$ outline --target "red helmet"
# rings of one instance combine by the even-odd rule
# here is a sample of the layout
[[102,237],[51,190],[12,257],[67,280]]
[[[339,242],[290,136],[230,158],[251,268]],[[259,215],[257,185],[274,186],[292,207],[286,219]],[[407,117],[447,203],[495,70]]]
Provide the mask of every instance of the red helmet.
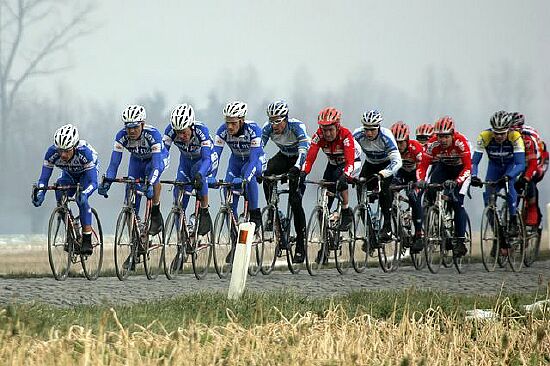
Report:
[[401,121],[398,121],[392,125],[390,129],[394,136],[396,141],[407,141],[409,138],[410,130],[408,125]]
[[454,132],[454,120],[449,116],[445,116],[437,120],[437,121],[434,126],[434,133],[439,134],[450,134]]
[[422,124],[416,128],[416,136],[427,136],[429,137],[433,135],[434,129],[433,125],[429,124]]
[[332,125],[334,124],[338,126],[340,123],[341,117],[341,113],[338,109],[331,107],[326,107],[319,112],[318,117],[318,124],[322,126],[327,126]]

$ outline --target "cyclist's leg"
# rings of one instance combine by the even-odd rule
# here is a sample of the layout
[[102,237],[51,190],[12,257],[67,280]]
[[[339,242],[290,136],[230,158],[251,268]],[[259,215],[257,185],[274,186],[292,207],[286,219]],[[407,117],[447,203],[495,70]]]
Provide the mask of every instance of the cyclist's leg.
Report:
[[[75,179],[68,173],[64,171],[63,170],[60,176],[56,182],[59,185],[75,185],[76,183]],[[59,203],[64,192],[57,190],[55,192],[57,202]],[[75,190],[69,190],[67,193],[69,197],[74,195],[75,194]]]
[[[208,192],[208,188],[206,180],[209,171],[207,171],[206,174],[201,174],[202,178],[202,185],[199,194],[201,198],[200,206],[200,218],[198,231],[200,235],[205,235],[211,230],[212,226],[212,222],[211,217],[209,211]],[[203,163],[201,159],[199,159],[192,164],[190,171],[190,176],[193,177],[199,172]],[[188,189],[192,190],[193,187],[189,186]]]
[[[328,163],[327,164],[325,171],[323,175],[323,180],[330,182],[336,182],[342,171],[343,167],[339,166]],[[332,196],[328,198],[328,208],[330,209],[334,200],[334,196]],[[334,186],[330,186],[329,188],[328,186],[328,191],[334,193],[336,192],[336,187]]]
[[527,184],[526,197],[526,208],[527,212],[525,218],[526,225],[531,226],[539,226],[542,217],[538,202],[538,190],[536,181],[532,180]]
[[[191,171],[191,167],[192,161],[181,156],[180,160],[177,174],[176,179],[178,181],[192,181],[194,176]],[[185,211],[189,202],[189,195],[184,195],[182,199],[182,205]],[[177,199],[179,193],[180,188],[176,186],[173,190],[174,203]],[[192,191],[192,187],[186,185],[185,190],[189,192]]]
[[[145,164],[142,160],[135,158],[131,156],[129,160],[128,173],[128,177],[135,179],[141,178],[141,179],[145,178]],[[135,206],[134,208],[137,216],[139,214],[141,198],[141,195],[136,195],[135,200]],[[128,185],[125,189],[128,190]]]
[[91,244],[92,226],[91,228],[92,220],[92,214],[88,199],[97,188],[98,184],[97,175],[97,169],[94,169],[84,172],[79,178],[79,182],[83,189],[80,195],[84,198],[80,201],[77,201],[80,213],[80,219],[82,230],[82,252],[85,254],[92,254],[93,249]]
[[249,176],[245,177],[248,181],[246,188],[247,192],[248,204],[249,208],[250,220],[255,223],[258,229],[262,224],[261,217],[261,212],[259,206],[258,198],[259,189],[256,177],[262,175],[263,167],[264,162],[260,160],[254,162],[249,161],[244,164],[241,169],[241,176],[244,176],[245,172],[249,170],[249,165],[252,164],[253,166]]
[[[227,182],[232,182],[234,178],[241,178],[241,170],[244,164],[242,160],[231,155],[228,165],[226,175],[224,180]],[[240,196],[235,194],[233,195],[232,210],[234,215],[237,216],[237,210]]]
[[[286,156],[279,151],[279,152],[272,157],[267,163],[267,167],[263,174],[267,176],[272,175],[276,175],[280,174],[287,173],[291,166],[293,166],[292,161],[296,160],[287,156]],[[264,195],[267,203],[269,202],[273,183],[269,181],[264,181],[263,183]]]
[[[412,214],[413,224],[415,229],[415,233],[422,234],[422,229],[423,215],[421,205],[421,201],[419,197],[418,193],[415,189],[411,189],[408,193],[407,196],[409,200],[409,204],[411,208]],[[416,181],[416,171],[414,170],[409,172],[402,169],[400,169],[397,176],[402,179],[403,183],[406,184]]]

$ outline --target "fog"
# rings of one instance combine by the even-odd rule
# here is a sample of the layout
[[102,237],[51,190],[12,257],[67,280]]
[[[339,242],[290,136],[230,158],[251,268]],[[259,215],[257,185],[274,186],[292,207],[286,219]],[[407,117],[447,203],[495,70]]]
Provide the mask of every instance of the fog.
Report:
[[[2,121],[3,152],[0,161],[3,177],[0,189],[3,210],[0,214],[0,234],[46,232],[49,215],[55,204],[54,195],[49,192],[43,206],[35,209],[30,202],[31,186],[39,177],[44,154],[53,141],[53,133],[61,124],[74,123],[79,127],[80,135],[95,147],[100,156],[102,175],[108,165],[114,136],[121,127],[120,114],[127,103],[141,103],[146,107],[149,123],[164,131],[172,106],[187,101],[195,106],[197,118],[208,125],[212,135],[222,122],[222,107],[228,100],[239,99],[249,103],[249,119],[264,124],[266,104],[281,97],[289,102],[292,117],[305,121],[310,134],[314,132],[317,112],[329,104],[343,110],[343,124],[350,129],[358,128],[361,112],[376,107],[384,112],[386,128],[398,119],[407,122],[412,128],[446,114],[454,116],[458,129],[474,142],[480,130],[489,126],[489,117],[496,110],[521,111],[547,141],[550,137],[550,128],[546,117],[550,115],[550,29],[547,24],[550,1],[406,1],[263,1],[253,0],[229,2],[97,0],[86,17],[86,31],[43,62],[42,70],[59,70],[31,75],[18,89],[9,120]],[[25,33],[25,46],[14,62],[15,69],[24,70],[33,53],[43,45],[45,37],[78,9],[71,1],[51,1],[58,16],[46,18],[41,25]],[[106,232],[111,232],[122,201],[122,187],[113,187],[108,200],[94,194],[90,202],[98,209]],[[13,34],[3,29],[0,33],[0,61],[5,69]],[[467,205],[473,218],[479,215],[481,193],[478,189]],[[173,147],[170,167],[162,178],[174,178],[180,153]],[[16,0],[1,1],[0,22],[4,25]],[[171,205],[171,193],[164,190],[162,210],[165,217]],[[314,202],[315,190],[309,189],[305,206],[307,216]],[[546,202],[550,190],[546,181],[540,185],[542,203]],[[315,175],[321,176],[326,161],[320,153]],[[224,175],[229,152],[227,146],[224,151],[220,176]],[[118,175],[127,173],[126,153]],[[269,158],[276,150],[271,142],[266,149]],[[212,191],[212,210],[215,215],[217,198]],[[55,171],[50,182],[54,182],[60,171]]]

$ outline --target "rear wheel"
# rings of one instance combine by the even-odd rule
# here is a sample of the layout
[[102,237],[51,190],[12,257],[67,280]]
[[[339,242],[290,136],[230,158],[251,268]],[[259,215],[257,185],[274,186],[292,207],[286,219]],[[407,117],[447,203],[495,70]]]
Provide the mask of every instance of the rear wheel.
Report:
[[537,258],[540,250],[541,236],[541,231],[538,227],[532,226],[526,226],[526,232],[525,251],[524,264],[527,268],[533,265]]
[[[353,257],[355,244],[354,237],[354,229],[353,216],[352,218],[352,222],[348,230],[344,231],[335,231],[336,247],[334,251],[335,264],[337,269],[340,274],[345,274],[353,265]],[[341,215],[337,226],[339,226],[342,218]]]
[[[313,276],[317,275],[324,265],[328,265],[328,250],[325,238],[325,230],[322,226],[323,211],[320,207],[316,207],[311,214],[307,227],[305,246],[306,260],[306,266],[309,274]],[[328,220],[324,220],[326,225]]]
[[74,249],[72,236],[69,232],[68,227],[68,214],[66,209],[62,207],[58,207],[53,210],[49,221],[48,236],[48,254],[50,266],[54,277],[56,280],[61,281],[66,279],[68,275],[71,263],[71,260]]
[[173,209],[168,216],[165,225],[165,241],[162,254],[163,258],[164,271],[167,278],[171,280],[182,274],[187,260],[187,254],[185,251],[185,247],[182,243],[186,242],[185,230],[181,230],[184,224],[183,217],[183,213],[179,210]]
[[114,245],[114,255],[116,275],[122,281],[128,278],[130,272],[135,265],[134,249],[132,243],[138,238],[134,237],[135,231],[133,221],[133,215],[129,208],[128,210],[124,209],[119,214],[116,227]]
[[81,255],[81,260],[85,276],[89,280],[96,280],[98,277],[102,267],[103,259],[103,238],[102,227],[96,210],[92,207],[92,224],[91,222],[92,230],[92,234],[91,238],[93,251],[93,255],[87,256]]
[[191,239],[193,249],[193,253],[191,254],[193,269],[196,278],[200,280],[205,278],[208,272],[210,264],[212,257],[212,230],[204,235],[199,235],[198,230],[200,222],[200,215],[198,215],[195,224],[193,236]]
[[214,247],[213,248],[214,265],[217,273],[220,278],[227,278],[231,272],[233,260],[235,242],[237,233],[231,233],[230,219],[228,211],[222,209],[218,213],[215,220],[213,238]]
[[271,273],[275,266],[276,261],[281,250],[280,249],[279,239],[281,235],[283,235],[281,226],[280,225],[280,218],[274,206],[270,205],[262,209],[262,217],[264,241],[264,249],[263,262],[261,267],[261,271],[265,276]]
[[465,238],[464,245],[466,246],[467,252],[464,256],[458,257],[453,257],[453,260],[455,267],[459,273],[463,273],[467,272],[469,268],[471,263],[472,249],[472,238],[471,225],[469,217],[467,215]]
[[444,244],[439,217],[439,210],[434,207],[430,207],[426,214],[424,223],[426,228],[424,230],[426,238],[424,251],[426,258],[426,263],[431,273],[437,273],[441,267],[442,261],[442,248]]

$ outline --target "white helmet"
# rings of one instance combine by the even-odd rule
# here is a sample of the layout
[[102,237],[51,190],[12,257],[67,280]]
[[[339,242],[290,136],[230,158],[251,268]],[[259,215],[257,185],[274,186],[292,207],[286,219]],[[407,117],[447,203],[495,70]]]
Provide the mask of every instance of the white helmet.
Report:
[[172,111],[170,121],[173,129],[178,131],[183,130],[193,125],[195,121],[195,114],[193,109],[191,105],[185,104],[180,104]]
[[381,113],[377,110],[372,110],[365,112],[362,116],[361,121],[364,127],[369,128],[374,128],[379,127],[383,120],[383,117]]
[[285,101],[281,100],[279,100],[270,104],[267,108],[267,114],[269,118],[276,117],[285,117],[288,115],[289,111],[288,105]]
[[235,117],[242,118],[246,116],[247,110],[247,104],[243,102],[238,101],[234,101],[234,102],[227,103],[223,110],[223,115],[226,117]]
[[144,107],[140,105],[128,105],[122,114],[122,120],[125,124],[129,124],[136,125],[146,120],[146,111]]
[[54,137],[54,144],[56,148],[65,150],[70,149],[74,147],[78,144],[79,140],[79,134],[77,129],[73,124],[68,124],[61,127],[55,132]]

